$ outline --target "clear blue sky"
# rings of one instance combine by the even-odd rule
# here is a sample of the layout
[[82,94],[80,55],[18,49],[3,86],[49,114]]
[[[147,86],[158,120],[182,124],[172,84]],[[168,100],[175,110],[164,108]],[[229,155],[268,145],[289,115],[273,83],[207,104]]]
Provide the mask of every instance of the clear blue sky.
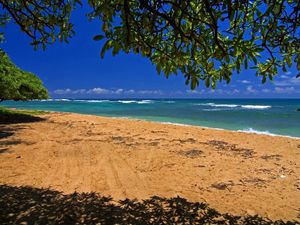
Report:
[[97,42],[92,40],[93,36],[99,33],[101,29],[100,22],[88,22],[84,14],[83,10],[79,10],[73,17],[76,34],[71,40],[69,44],[56,43],[49,46],[45,51],[39,50],[35,52],[30,44],[30,39],[15,25],[11,23],[4,29],[6,40],[0,47],[6,51],[13,61],[17,65],[24,70],[32,72],[40,77],[49,91],[52,98],[271,98],[299,98],[300,94],[300,79],[295,79],[297,72],[295,68],[290,69],[287,73],[280,72],[276,77],[272,84],[269,80],[266,84],[262,85],[260,79],[255,76],[255,72],[250,70],[244,71],[240,74],[233,74],[232,81],[228,86],[225,82],[219,84],[214,92],[207,88],[202,84],[192,93],[184,83],[183,75],[174,75],[167,79],[161,75],[158,76],[154,67],[149,60],[139,55],[129,54],[122,53],[114,57],[108,52],[102,60],[99,55],[103,42]]

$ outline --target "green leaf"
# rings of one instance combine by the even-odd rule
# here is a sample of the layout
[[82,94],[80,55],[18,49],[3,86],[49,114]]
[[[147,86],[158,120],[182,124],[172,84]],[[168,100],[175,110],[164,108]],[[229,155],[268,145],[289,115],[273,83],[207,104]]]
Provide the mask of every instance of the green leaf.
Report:
[[239,58],[236,62],[237,72],[240,73],[240,63]]
[[289,67],[293,66],[292,65],[292,61],[290,57],[288,56],[286,59],[286,61]]
[[245,57],[244,62],[244,68],[247,69],[248,69],[248,61],[247,57]]
[[112,55],[114,56],[118,54],[120,50],[121,49],[119,44],[115,44],[115,46],[113,48]]
[[205,83],[206,87],[208,88],[210,85],[210,77],[207,77]]
[[213,61],[208,64],[208,68],[211,69],[214,67],[214,62]]
[[256,65],[258,62],[256,57],[251,57],[251,58]]
[[106,32],[108,31],[108,26],[107,22],[103,22],[102,29],[105,33]]
[[111,49],[112,40],[108,40],[104,45],[101,50],[100,54],[101,58],[104,58],[105,53],[110,47]]
[[287,72],[287,70],[285,64],[283,64],[282,68],[283,72]]
[[271,81],[273,80],[273,77],[270,73],[268,76]]
[[197,84],[195,79],[192,79],[191,84],[191,88],[193,91],[196,87],[196,83]]
[[[247,69],[254,64],[259,66],[253,68],[258,76],[267,76],[276,74],[278,69],[296,64],[297,69],[300,70],[299,44],[300,40],[297,30],[299,26],[294,8],[297,0],[279,1],[251,1],[248,8],[236,1],[177,1],[111,1],[89,0],[85,2],[79,0],[61,1],[65,4],[50,4],[51,1],[6,1],[12,4],[10,15],[15,15],[15,20],[23,32],[30,36],[34,49],[43,48],[58,40],[68,43],[69,39],[74,35],[73,24],[71,17],[77,5],[89,4],[91,11],[88,15],[90,21],[96,19],[100,21],[100,34],[93,37],[94,41],[106,40],[99,54],[104,57],[105,52],[112,47],[112,54],[116,56],[121,50],[127,53],[132,52],[148,58],[157,68],[158,74],[162,70],[166,76],[177,73],[190,76],[186,81],[188,85],[193,79],[191,87],[195,88],[200,81],[213,88],[216,86],[216,79],[229,81],[234,69],[239,72],[243,69]],[[7,9],[3,8],[0,14],[0,28],[8,23]],[[268,58],[274,58],[268,55],[268,46],[274,54],[275,60],[271,63],[264,61]],[[291,28],[295,28],[295,34],[286,34]],[[3,32],[0,31],[0,42],[4,40]],[[25,16],[29,13],[27,8],[32,9],[30,17]],[[142,4],[149,4],[149,7],[155,10],[150,10]],[[34,6],[35,2],[39,2],[39,8]],[[128,3],[129,9],[124,8],[126,2]],[[264,53],[262,58],[259,53]],[[176,2],[176,6],[172,3]]]
[[21,100],[23,101],[37,99],[48,99],[48,94],[47,90],[43,85],[42,81],[35,75],[31,73],[23,71],[13,64],[10,59],[5,52],[0,49],[0,100],[14,100],[16,101]]
[[186,79],[185,84],[186,85],[188,85],[190,80],[191,79]]
[[156,66],[156,70],[158,74],[161,74],[161,64],[159,62]]
[[105,36],[103,35],[97,35],[93,37],[93,40],[98,41],[102,40]]

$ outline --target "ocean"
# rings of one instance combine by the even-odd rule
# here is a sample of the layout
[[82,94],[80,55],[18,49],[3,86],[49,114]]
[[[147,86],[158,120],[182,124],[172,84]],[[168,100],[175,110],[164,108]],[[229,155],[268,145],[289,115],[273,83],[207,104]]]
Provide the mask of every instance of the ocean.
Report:
[[274,135],[279,135],[296,137],[300,137],[300,112],[296,110],[300,107],[300,99],[48,99],[50,100],[22,102],[6,101],[1,103],[0,105],[10,107],[21,109],[32,109],[68,112],[115,117],[122,117],[169,123],[191,125],[240,131]]

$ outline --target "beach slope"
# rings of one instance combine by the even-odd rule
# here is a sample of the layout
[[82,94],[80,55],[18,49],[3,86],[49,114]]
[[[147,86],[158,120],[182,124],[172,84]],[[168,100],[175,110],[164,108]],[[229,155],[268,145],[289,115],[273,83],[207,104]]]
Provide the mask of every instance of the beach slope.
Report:
[[299,221],[300,205],[300,140],[284,137],[278,137],[197,127],[166,124],[136,120],[122,119],[65,113],[49,113],[40,117],[44,119],[37,122],[6,124],[0,125],[0,184],[12,186],[28,186],[36,188],[49,188],[68,194],[75,192],[96,192],[104,196],[110,196],[116,200],[127,198],[141,200],[153,196],[157,196],[169,198],[179,196],[193,202],[204,202],[221,212],[242,216],[247,214],[267,217],[273,220],[281,219]]

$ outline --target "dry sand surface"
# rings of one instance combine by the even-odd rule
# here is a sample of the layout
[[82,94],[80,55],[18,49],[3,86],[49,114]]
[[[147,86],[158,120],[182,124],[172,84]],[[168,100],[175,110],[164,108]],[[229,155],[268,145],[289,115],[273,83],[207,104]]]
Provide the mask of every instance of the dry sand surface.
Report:
[[[1,125],[0,130],[2,134],[0,141],[0,184],[15,186],[24,185],[39,188],[49,188],[67,193],[78,192],[97,192],[105,196],[111,196],[115,199],[145,199],[151,196],[171,197],[180,196],[194,202],[206,202],[209,206],[222,212],[236,215],[255,214],[275,220],[279,219],[300,221],[300,140],[283,137],[276,137],[187,126],[182,126],[135,120],[120,119],[65,113],[51,113],[43,116],[46,120],[41,122],[17,124]],[[2,135],[6,133],[11,135]]]

